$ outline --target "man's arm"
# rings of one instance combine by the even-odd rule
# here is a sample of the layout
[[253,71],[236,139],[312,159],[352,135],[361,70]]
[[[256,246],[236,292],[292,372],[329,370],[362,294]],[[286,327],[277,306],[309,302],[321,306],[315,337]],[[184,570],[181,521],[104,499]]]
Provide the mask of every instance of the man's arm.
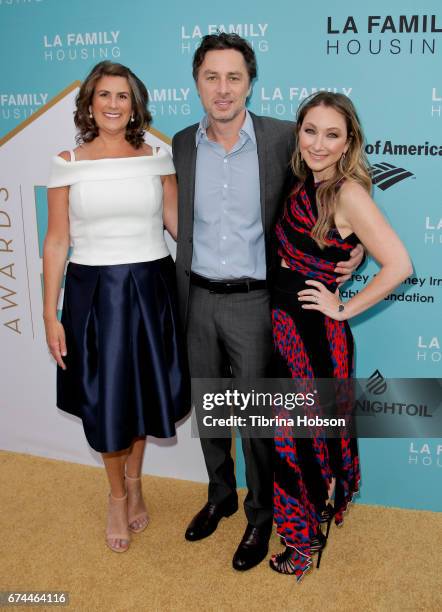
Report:
[[366,258],[365,250],[361,244],[359,244],[350,252],[350,259],[346,261],[338,262],[336,266],[334,271],[341,275],[337,279],[338,285],[342,285],[350,279],[354,271],[360,267],[365,262]]

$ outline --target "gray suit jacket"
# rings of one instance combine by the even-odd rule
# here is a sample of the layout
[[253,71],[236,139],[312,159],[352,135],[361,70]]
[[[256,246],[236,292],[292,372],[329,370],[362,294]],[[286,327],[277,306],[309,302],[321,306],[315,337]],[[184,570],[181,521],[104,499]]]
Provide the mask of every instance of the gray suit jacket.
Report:
[[[267,275],[274,265],[273,232],[275,218],[291,177],[290,160],[295,146],[294,123],[251,114],[256,137],[259,165],[261,210],[266,246]],[[199,124],[194,124],[175,135],[172,142],[173,156],[179,188],[178,205],[178,229],[176,267],[180,317],[184,328],[186,324],[190,286],[190,276],[193,248],[193,231],[196,155],[195,137]]]

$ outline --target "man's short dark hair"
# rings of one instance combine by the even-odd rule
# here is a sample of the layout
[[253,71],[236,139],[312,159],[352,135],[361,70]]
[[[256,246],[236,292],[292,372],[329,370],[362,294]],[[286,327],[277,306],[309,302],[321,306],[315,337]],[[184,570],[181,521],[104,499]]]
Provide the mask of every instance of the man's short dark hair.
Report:
[[193,77],[196,82],[199,69],[204,60],[205,55],[209,51],[231,49],[238,51],[242,54],[246,65],[249,77],[251,82],[257,77],[257,68],[255,52],[249,42],[237,34],[220,32],[221,33],[206,35],[202,38],[201,44],[195,52],[193,59]]

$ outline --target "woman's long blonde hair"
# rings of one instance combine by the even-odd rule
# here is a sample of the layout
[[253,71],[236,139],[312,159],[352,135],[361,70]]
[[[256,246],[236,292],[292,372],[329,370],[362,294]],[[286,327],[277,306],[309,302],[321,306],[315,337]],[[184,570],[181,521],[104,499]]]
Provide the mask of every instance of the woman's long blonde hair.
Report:
[[302,103],[298,109],[296,120],[296,131],[297,141],[291,162],[294,173],[301,182],[305,181],[310,171],[301,156],[299,148],[299,133],[306,114],[313,108],[321,105],[332,108],[338,112],[345,118],[349,148],[336,165],[336,172],[331,178],[324,181],[318,186],[316,194],[318,213],[318,219],[312,230],[312,237],[322,249],[328,244],[327,239],[330,230],[334,228],[334,219],[337,193],[341,179],[351,179],[357,182],[370,193],[372,184],[369,172],[369,166],[364,149],[364,137],[359,119],[353,104],[349,98],[343,94],[327,92],[319,92],[310,96]]

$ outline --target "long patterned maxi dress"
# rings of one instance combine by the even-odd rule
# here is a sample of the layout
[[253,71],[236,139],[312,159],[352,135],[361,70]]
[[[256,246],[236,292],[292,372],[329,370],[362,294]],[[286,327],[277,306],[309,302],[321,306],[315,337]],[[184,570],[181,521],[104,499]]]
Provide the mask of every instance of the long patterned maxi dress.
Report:
[[[276,275],[272,299],[273,334],[276,353],[276,377],[305,379],[324,378],[348,379],[352,376],[354,345],[348,322],[338,322],[317,311],[302,309],[296,292],[307,288],[305,281],[310,278],[319,281],[332,291],[336,289],[335,263],[348,259],[350,252],[359,241],[354,233],[342,240],[336,228],[329,234],[327,246],[321,250],[311,236],[311,231],[317,220],[316,187],[311,175],[304,184],[298,185],[285,203],[282,215],[275,227],[279,254],[289,268],[280,267]],[[332,478],[336,479],[334,495],[335,523],[339,526],[343,521],[343,515],[354,494],[358,491],[360,477],[357,444],[356,440],[343,433],[340,437],[328,439],[324,436],[295,439],[288,428],[276,428],[275,436],[274,518],[278,533],[288,546],[297,549],[293,559],[296,568],[295,575],[299,581],[311,565],[311,542],[319,528],[318,516],[325,509]]]

